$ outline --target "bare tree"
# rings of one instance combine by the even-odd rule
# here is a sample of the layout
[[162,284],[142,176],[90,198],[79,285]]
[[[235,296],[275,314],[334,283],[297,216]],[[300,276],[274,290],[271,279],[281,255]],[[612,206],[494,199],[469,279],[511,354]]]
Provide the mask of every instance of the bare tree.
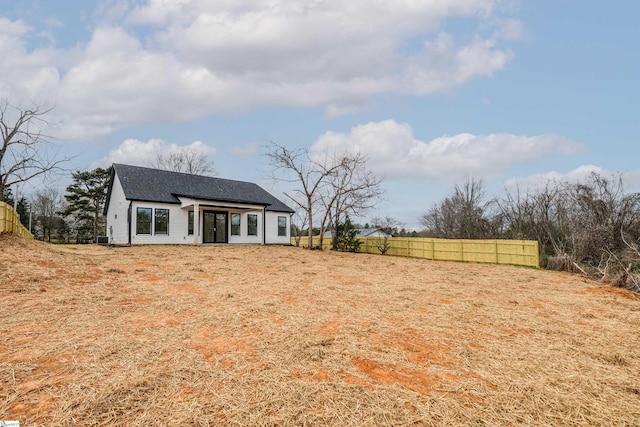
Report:
[[373,208],[384,192],[381,188],[382,179],[366,169],[367,158],[359,153],[354,154],[346,154],[334,160],[334,164],[338,165],[335,173],[328,177],[327,185],[321,188],[321,202],[325,212],[321,221],[320,234],[320,245],[322,245],[325,229],[329,224],[332,234],[332,249],[337,249],[338,244],[336,232],[340,223],[344,220],[347,215],[356,216],[362,215],[367,210]]
[[372,221],[376,230],[382,233],[379,237],[374,237],[374,243],[376,247],[382,255],[386,255],[391,248],[392,248],[390,238],[398,234],[398,227],[402,227],[402,223],[395,219],[387,216],[383,218],[378,217],[374,217]]
[[358,153],[328,156],[321,160],[313,160],[305,147],[292,150],[274,143],[271,150],[267,155],[273,168],[272,179],[298,184],[298,186],[284,195],[304,211],[308,220],[308,247],[313,247],[312,239],[314,222],[314,213],[319,210],[321,214],[319,244],[321,248],[326,226],[330,223],[334,231],[347,214],[357,215],[374,206],[375,202],[382,194],[380,186],[383,180],[366,169],[367,158]]
[[434,237],[473,239],[492,237],[496,235],[500,226],[498,222],[500,218],[491,211],[493,200],[488,200],[486,195],[483,180],[468,176],[462,184],[456,184],[451,195],[438,204],[434,205],[430,210],[421,217],[420,221],[427,229],[430,235]]
[[55,170],[60,169],[60,164],[70,159],[66,157],[60,159],[51,150],[53,145],[52,138],[44,133],[45,129],[51,124],[44,118],[52,109],[37,105],[30,108],[23,108],[10,104],[6,99],[0,102],[0,133],[2,137],[0,148],[0,201],[4,201],[5,189],[13,185],[25,182],[42,175],[46,175]]
[[515,239],[531,239],[539,241],[540,254],[549,253],[561,254],[567,251],[568,243],[567,236],[569,203],[562,185],[553,181],[547,181],[544,186],[534,191],[522,193],[517,186],[514,192],[506,191],[505,197],[496,201],[503,225],[503,237]]
[[207,154],[195,147],[182,147],[177,151],[172,151],[165,153],[158,154],[154,160],[149,164],[152,168],[172,171],[198,175],[204,175],[213,176],[218,175],[213,165],[213,162],[209,159]]
[[[614,258],[622,268],[622,273],[616,282],[617,286],[639,293],[640,293],[640,272],[637,265],[640,263],[640,246],[637,239],[634,243],[626,240],[622,232],[621,239],[627,248],[624,252],[625,255],[623,260],[621,260],[617,257]],[[607,277],[606,273],[603,277]]]
[[305,212],[308,220],[308,248],[313,248],[313,223],[314,209],[319,201],[321,187],[325,185],[328,178],[335,174],[340,165],[333,165],[329,166],[312,160],[306,148],[300,148],[292,150],[280,145],[273,143],[270,151],[266,154],[273,169],[271,175],[274,180],[297,184],[299,186],[284,195],[289,199],[299,208]]
[[64,208],[65,202],[59,191],[55,188],[44,188],[36,192],[32,205],[33,212],[35,216],[36,226],[36,234],[41,235],[42,239],[51,242],[52,235],[61,234],[65,225],[60,212]]

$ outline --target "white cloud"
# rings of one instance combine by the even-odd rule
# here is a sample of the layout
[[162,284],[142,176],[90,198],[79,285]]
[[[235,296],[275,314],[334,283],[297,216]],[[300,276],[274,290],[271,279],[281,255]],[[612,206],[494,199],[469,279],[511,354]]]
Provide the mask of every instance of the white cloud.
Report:
[[106,156],[90,165],[89,169],[100,167],[107,167],[114,163],[121,163],[140,166],[149,166],[155,159],[158,154],[164,154],[178,151],[185,148],[202,153],[206,156],[212,156],[216,154],[216,149],[203,143],[202,141],[197,141],[185,146],[180,146],[174,143],[169,143],[160,139],[151,139],[147,141],[142,141],[135,139],[127,139],[118,147],[110,152]]
[[463,84],[472,79],[482,76],[491,77],[495,71],[502,70],[514,55],[510,50],[495,50],[495,40],[476,37],[467,45],[460,48],[456,46],[452,36],[446,33],[440,33],[434,41],[425,41],[421,51],[409,59],[404,74],[407,84],[408,91],[423,95],[448,89],[455,86]]
[[231,147],[230,151],[232,155],[237,156],[243,157],[252,155],[258,153],[260,149],[260,143],[256,142],[249,142],[240,146],[235,146]]
[[[487,77],[504,68],[514,55],[503,40],[515,37],[522,27],[518,20],[502,16],[497,7],[503,0],[394,1],[338,0],[292,2],[176,0],[151,0],[133,3],[117,0],[100,4],[105,16],[87,44],[70,50],[47,48],[29,50],[26,41],[34,30],[19,21],[0,20],[0,46],[4,55],[12,58],[11,65],[0,65],[3,80],[2,93],[12,89],[57,96],[54,100],[63,138],[74,140],[93,140],[130,125],[169,121],[178,122],[208,115],[241,111],[265,107],[322,107],[329,118],[366,108],[380,95],[391,94],[425,95],[450,89],[476,78]],[[441,30],[446,20],[458,17],[470,18],[478,23],[478,32],[466,41]]]
[[486,177],[496,177],[518,164],[534,161],[550,155],[570,155],[582,152],[585,148],[582,144],[554,134],[530,136],[507,134],[476,135],[465,133],[451,136],[447,135],[425,142],[416,138],[410,125],[392,120],[372,122],[354,127],[347,133],[326,132],[315,141],[311,148],[311,155],[318,159],[336,152],[359,152],[369,157],[369,165],[372,169],[389,177],[431,177],[454,181],[470,173]]
[[525,31],[522,22],[518,20],[514,19],[506,19],[498,22],[497,24],[497,28],[493,34],[493,38],[497,39],[512,40],[519,40],[525,37]]
[[590,175],[594,173],[607,178],[614,179],[618,176],[622,178],[626,191],[632,192],[636,192],[640,191],[640,170],[623,171],[613,172],[601,167],[594,165],[582,165],[568,172],[551,171],[517,178],[512,178],[505,181],[504,185],[507,190],[512,192],[517,189],[522,193],[533,192],[542,188],[549,183],[574,183],[586,181]]
[[59,81],[59,71],[56,62],[58,54],[54,49],[46,48],[41,48],[28,51],[26,39],[33,30],[21,20],[13,21],[0,17],[0,50],[5,60],[0,61],[0,74],[2,78],[0,82],[0,97],[5,98],[13,102],[24,99],[30,99],[39,104],[52,104],[56,99],[50,99],[50,93],[55,92]]

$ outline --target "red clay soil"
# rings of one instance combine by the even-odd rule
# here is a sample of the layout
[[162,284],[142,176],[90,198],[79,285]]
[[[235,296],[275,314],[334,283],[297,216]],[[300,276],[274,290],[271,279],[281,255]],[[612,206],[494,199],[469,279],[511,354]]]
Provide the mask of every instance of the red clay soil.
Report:
[[116,248],[93,246],[55,246],[3,234],[0,238],[0,420],[20,420],[23,426],[177,425],[640,425],[640,298],[637,294],[588,281],[576,275],[508,266],[469,264],[370,255],[312,251],[280,246],[152,246]]

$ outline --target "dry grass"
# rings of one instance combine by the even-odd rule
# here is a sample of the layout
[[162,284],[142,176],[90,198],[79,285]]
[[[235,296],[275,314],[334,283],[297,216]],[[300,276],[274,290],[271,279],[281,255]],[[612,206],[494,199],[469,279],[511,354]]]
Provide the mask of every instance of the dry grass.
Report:
[[453,263],[358,254],[306,251],[290,247],[140,247],[112,249],[93,246],[52,246],[7,235],[0,236],[0,420],[19,419],[24,426],[297,425],[640,425],[640,301],[635,294],[585,281],[576,275],[505,266]]

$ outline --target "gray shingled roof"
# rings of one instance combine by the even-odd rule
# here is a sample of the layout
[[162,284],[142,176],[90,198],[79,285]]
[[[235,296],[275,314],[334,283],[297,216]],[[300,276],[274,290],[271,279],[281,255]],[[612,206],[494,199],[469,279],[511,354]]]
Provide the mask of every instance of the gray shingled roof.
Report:
[[[294,211],[255,183],[167,171],[163,170],[120,164],[113,164],[113,170],[119,179],[125,194],[126,199],[139,201],[173,203],[180,203],[178,196],[202,199],[206,200],[254,204],[266,206],[266,210],[271,211],[294,213]],[[107,211],[108,204],[103,210]],[[109,187],[110,194],[112,182]]]

